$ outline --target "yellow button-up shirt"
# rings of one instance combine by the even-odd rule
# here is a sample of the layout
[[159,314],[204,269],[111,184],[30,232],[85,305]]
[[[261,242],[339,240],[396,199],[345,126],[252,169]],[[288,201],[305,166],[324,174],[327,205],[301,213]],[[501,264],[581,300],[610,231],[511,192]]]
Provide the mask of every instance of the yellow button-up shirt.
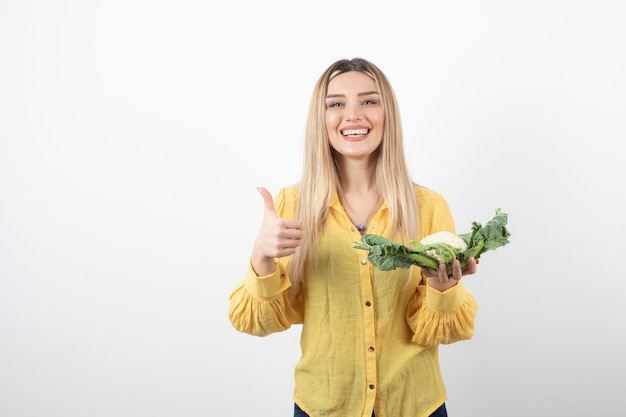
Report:
[[[477,304],[462,282],[442,293],[429,286],[418,267],[381,272],[367,261],[367,252],[351,247],[362,236],[351,223],[335,193],[319,242],[320,262],[308,266],[303,277],[303,294],[292,304],[287,294],[290,283],[287,271],[289,257],[276,260],[276,272],[266,276],[257,276],[249,264],[244,281],[235,287],[230,297],[229,318],[236,329],[253,335],[262,336],[288,329],[295,324],[302,324],[301,341],[302,354],[295,371],[294,400],[309,416],[370,417],[374,409],[377,417],[427,417],[447,399],[438,361],[438,345],[472,338]],[[423,187],[414,186],[419,211],[420,239],[429,234],[444,230],[455,232],[454,222],[448,204],[440,194]],[[295,185],[280,190],[275,199],[275,206],[279,217],[294,218],[299,186]],[[386,207],[384,203],[370,221],[368,232],[391,238]]]

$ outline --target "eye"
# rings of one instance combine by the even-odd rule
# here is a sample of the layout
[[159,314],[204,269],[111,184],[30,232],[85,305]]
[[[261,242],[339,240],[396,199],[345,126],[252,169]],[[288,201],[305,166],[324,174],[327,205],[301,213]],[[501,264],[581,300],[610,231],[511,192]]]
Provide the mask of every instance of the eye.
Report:
[[362,104],[365,105],[376,105],[378,102],[376,100],[372,99],[365,99]]
[[329,102],[327,105],[328,108],[335,108],[343,106],[343,103],[337,102]]

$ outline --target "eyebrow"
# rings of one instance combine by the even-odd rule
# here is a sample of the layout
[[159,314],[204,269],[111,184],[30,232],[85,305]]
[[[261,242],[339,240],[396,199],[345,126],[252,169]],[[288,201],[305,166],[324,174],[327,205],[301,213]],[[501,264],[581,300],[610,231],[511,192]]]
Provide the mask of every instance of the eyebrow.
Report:
[[[357,96],[377,95],[380,94],[376,91],[365,91],[367,92],[358,93]],[[343,94],[330,94],[326,96],[326,99],[340,97],[345,97],[345,95]]]

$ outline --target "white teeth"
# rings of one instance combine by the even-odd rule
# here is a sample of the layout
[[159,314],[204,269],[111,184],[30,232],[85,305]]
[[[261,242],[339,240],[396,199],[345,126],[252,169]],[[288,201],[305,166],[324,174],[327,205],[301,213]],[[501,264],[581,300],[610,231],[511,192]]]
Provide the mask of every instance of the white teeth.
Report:
[[351,130],[346,130],[342,131],[342,132],[344,136],[361,135],[365,135],[368,133],[368,129],[353,129]]

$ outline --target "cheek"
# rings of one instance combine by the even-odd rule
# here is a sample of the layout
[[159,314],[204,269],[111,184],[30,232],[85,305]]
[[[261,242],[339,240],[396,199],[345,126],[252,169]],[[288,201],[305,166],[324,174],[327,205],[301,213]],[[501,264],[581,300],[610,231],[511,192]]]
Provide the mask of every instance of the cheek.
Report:
[[340,120],[337,116],[337,115],[330,113],[326,113],[325,118],[325,122],[327,130],[332,131],[336,129],[338,125]]
[[381,112],[380,114],[376,115],[374,122],[375,123],[379,125],[380,127],[384,127],[384,123],[385,117],[384,113]]

